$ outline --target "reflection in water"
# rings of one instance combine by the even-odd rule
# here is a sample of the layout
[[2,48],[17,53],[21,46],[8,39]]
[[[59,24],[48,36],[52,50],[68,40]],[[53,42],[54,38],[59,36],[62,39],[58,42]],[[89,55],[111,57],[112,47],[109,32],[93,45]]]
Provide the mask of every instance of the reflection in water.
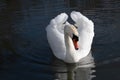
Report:
[[95,67],[94,63],[94,59],[91,54],[91,52],[89,55],[81,60],[77,63],[70,63],[72,64],[68,63],[65,63],[62,61],[55,58],[55,60],[53,64],[53,69],[55,72],[55,79],[53,80],[92,80],[93,77],[95,77],[95,75],[93,75],[93,71],[94,72],[96,71],[92,69]]

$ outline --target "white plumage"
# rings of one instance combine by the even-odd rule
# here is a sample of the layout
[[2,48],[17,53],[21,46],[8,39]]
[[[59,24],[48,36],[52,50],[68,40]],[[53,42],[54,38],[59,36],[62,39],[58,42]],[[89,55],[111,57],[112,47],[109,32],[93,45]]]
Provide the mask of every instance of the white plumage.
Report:
[[[62,13],[50,21],[50,23],[47,27],[46,29],[47,33],[47,38],[50,46],[52,50],[54,55],[58,58],[68,63],[75,63],[79,61],[81,59],[87,56],[89,53],[91,49],[91,45],[93,40],[94,34],[94,26],[93,22],[86,17],[81,14],[80,12],[72,11],[70,15],[73,21],[75,22],[75,26],[79,27],[77,28],[79,29],[73,30],[73,25],[68,22],[67,23],[68,15],[66,13]],[[78,43],[79,47],[79,49],[77,50],[73,47],[74,45],[72,41],[72,37],[74,37],[70,34],[75,34],[79,39]],[[78,35],[77,33],[78,31]],[[67,28],[69,29],[66,29]]]

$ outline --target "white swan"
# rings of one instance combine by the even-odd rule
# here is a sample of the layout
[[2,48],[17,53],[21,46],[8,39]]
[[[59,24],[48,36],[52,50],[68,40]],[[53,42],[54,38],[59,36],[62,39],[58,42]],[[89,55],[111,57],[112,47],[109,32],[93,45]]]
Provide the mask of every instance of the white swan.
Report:
[[67,22],[68,16],[66,13],[62,13],[53,19],[51,21],[49,25],[47,26],[46,30],[47,32],[47,36],[48,42],[52,50],[54,55],[58,58],[68,63],[75,63],[77,62],[81,59],[88,55],[90,51],[92,42],[93,41],[94,33],[94,26],[93,22],[86,17],[81,14],[80,12],[73,11],[70,16],[71,16],[72,19],[75,23],[75,27],[76,25],[78,28],[78,29],[74,27],[74,25],[71,24]]

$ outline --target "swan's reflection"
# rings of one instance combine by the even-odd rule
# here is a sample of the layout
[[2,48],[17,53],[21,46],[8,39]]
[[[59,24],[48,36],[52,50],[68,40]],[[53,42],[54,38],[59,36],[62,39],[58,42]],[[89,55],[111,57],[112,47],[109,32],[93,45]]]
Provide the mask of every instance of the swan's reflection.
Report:
[[79,63],[74,64],[76,63],[71,64],[65,63],[62,61],[55,58],[53,65],[53,69],[55,72],[55,79],[53,80],[92,80],[93,76],[94,77],[96,76],[91,74],[96,71],[92,69],[95,67],[94,60],[94,59],[91,54],[90,52],[89,55],[79,61]]

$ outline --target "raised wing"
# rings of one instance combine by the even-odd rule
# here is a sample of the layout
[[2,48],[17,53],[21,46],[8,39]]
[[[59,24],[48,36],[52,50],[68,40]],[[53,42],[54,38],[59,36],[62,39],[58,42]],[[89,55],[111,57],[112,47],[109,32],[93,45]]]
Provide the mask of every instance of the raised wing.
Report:
[[63,60],[66,54],[66,51],[64,39],[63,28],[64,30],[64,24],[67,20],[68,19],[68,15],[66,13],[62,13],[50,21],[50,23],[47,27],[46,29],[47,33],[47,38],[50,46],[53,52],[56,57]]
[[[94,32],[94,26],[93,22],[79,12],[74,11],[72,12],[71,13],[71,17],[75,23],[75,24],[78,28],[79,35],[80,41],[79,40],[80,50],[81,54],[84,54],[81,56],[86,56],[89,52],[91,48],[92,40],[93,42]],[[83,52],[85,53],[82,53]]]

